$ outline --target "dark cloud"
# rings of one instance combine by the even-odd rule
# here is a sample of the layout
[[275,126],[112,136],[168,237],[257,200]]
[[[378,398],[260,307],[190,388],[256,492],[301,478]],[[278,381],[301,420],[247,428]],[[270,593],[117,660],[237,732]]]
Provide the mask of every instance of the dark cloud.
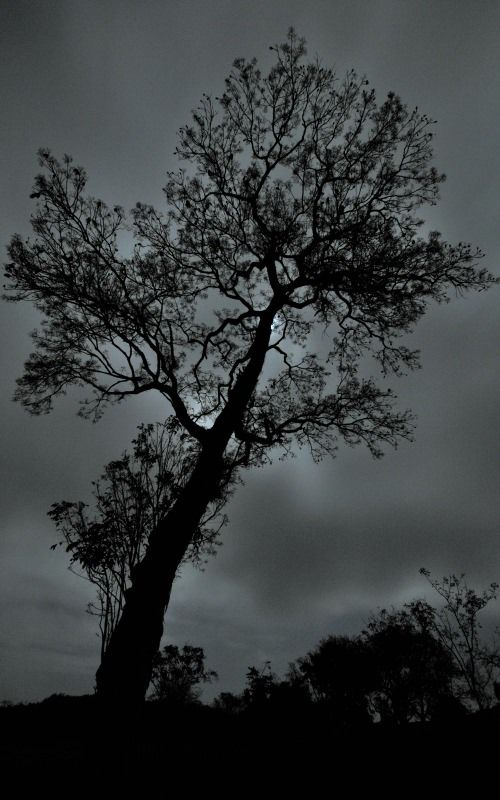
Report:
[[[480,12],[470,3],[392,0],[320,2],[236,0],[179,2],[35,3],[18,0],[4,3],[0,49],[2,84],[1,182],[0,189],[2,246],[15,230],[27,234],[36,148],[47,145],[57,154],[69,152],[89,170],[91,193],[130,208],[138,200],[161,204],[166,170],[175,167],[176,132],[204,91],[219,93],[233,58],[242,55],[270,62],[269,44],[282,40],[291,23],[307,38],[309,49],[342,74],[352,66],[369,77],[381,97],[389,88],[436,119],[436,165],[448,175],[439,205],[426,213],[427,228],[439,228],[447,239],[472,241],[486,252],[484,265],[498,274],[498,50],[499,6],[483,3]],[[500,337],[497,289],[431,309],[411,341],[422,350],[423,369],[395,383],[402,407],[412,407],[418,416],[415,441],[374,462],[365,450],[340,448],[337,459],[314,465],[307,454],[249,474],[231,503],[223,548],[202,573],[186,567],[176,583],[167,619],[167,638],[203,646],[222,679],[212,691],[240,688],[247,665],[270,659],[279,671],[330,632],[358,632],[376,606],[402,602],[428,591],[417,570],[424,565],[437,574],[465,571],[479,587],[500,577],[498,473],[499,397],[498,344]],[[30,348],[28,333],[38,322],[31,309],[3,304],[0,317],[2,353],[2,444],[0,474],[2,603],[0,607],[0,636],[4,645],[0,697],[31,700],[57,691],[90,692],[99,651],[94,622],[84,611],[93,594],[90,586],[67,571],[67,554],[49,549],[57,537],[45,514],[52,501],[85,498],[105,463],[126,449],[140,420],[162,419],[166,407],[153,397],[111,410],[97,426],[76,418],[78,392],[70,393],[48,417],[32,418],[9,400]]]

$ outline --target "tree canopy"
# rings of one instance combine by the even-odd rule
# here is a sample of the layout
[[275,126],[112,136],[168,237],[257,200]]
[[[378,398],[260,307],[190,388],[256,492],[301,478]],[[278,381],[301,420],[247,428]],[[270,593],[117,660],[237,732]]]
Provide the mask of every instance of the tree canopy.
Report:
[[454,661],[446,647],[433,634],[420,614],[411,613],[414,606],[405,605],[402,609],[388,611],[383,609],[371,617],[364,635],[364,640],[369,650],[374,672],[372,706],[382,721],[400,725],[412,721],[424,722],[444,712],[450,713],[453,708],[458,709],[460,705],[453,692],[454,682],[457,672]]
[[[255,61],[236,60],[221,98],[204,96],[190,124],[180,130],[177,155],[187,166],[171,173],[165,188],[166,213],[138,202],[129,219],[120,206],[109,207],[85,193],[87,176],[67,155],[60,163],[47,149],[39,152],[44,173],[37,177],[33,194],[39,205],[32,219],[35,240],[12,239],[6,272],[10,298],[32,300],[44,317],[16,395],[33,414],[49,411],[54,399],[74,383],[89,389],[81,412],[98,416],[106,403],[151,390],[159,391],[191,437],[203,442],[208,430],[236,400],[238,377],[261,349],[260,368],[266,355],[270,366],[234,416],[232,436],[242,460],[277,445],[286,450],[295,442],[309,444],[316,455],[332,451],[339,435],[349,443],[363,441],[377,454],[381,443],[409,435],[409,414],[393,412],[391,393],[359,374],[360,357],[370,352],[386,374],[414,367],[418,356],[400,341],[424,312],[429,300],[445,300],[448,289],[485,288],[492,278],[473,264],[479,253],[466,244],[447,245],[436,232],[420,236],[419,206],[436,202],[442,177],[431,164],[432,121],[416,109],[410,110],[391,92],[380,105],[367,81],[351,71],[342,79],[317,62],[304,63],[305,43],[291,30],[285,43],[273,48],[277,60],[267,75],[262,75]],[[321,358],[313,334],[319,325],[330,334],[328,351]],[[131,231],[135,244],[129,256],[120,254],[120,236]]]

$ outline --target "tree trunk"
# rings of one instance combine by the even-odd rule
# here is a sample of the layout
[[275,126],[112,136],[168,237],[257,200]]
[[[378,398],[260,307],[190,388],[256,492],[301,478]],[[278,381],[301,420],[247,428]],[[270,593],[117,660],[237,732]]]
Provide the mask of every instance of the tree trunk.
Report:
[[101,700],[117,705],[125,703],[134,706],[142,703],[150,681],[153,656],[158,651],[163,631],[163,621],[177,569],[197,529],[200,520],[208,504],[218,490],[223,470],[223,446],[202,449],[198,462],[188,483],[172,508],[150,538],[145,556],[135,568],[131,577],[131,587],[125,592],[125,603],[121,617],[112,636],[96,675],[96,691]]

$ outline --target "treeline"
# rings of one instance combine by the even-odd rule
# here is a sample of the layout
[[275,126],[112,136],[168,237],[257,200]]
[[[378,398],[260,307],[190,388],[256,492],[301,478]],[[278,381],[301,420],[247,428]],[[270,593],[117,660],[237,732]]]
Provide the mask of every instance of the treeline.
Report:
[[[414,600],[397,609],[381,610],[371,616],[364,630],[357,636],[332,635],[325,638],[311,651],[290,665],[286,675],[280,678],[274,673],[270,661],[260,667],[252,666],[247,671],[245,689],[239,694],[222,692],[212,702],[214,708],[227,715],[275,715],[302,714],[313,709],[334,727],[351,728],[380,722],[399,726],[414,722],[447,721],[490,708],[500,695],[497,681],[500,665],[500,654],[494,638],[482,636],[481,613],[490,601],[496,598],[497,584],[480,593],[469,587],[464,575],[446,577],[439,581],[433,580],[427,571],[422,571],[444,602],[437,608],[424,600]],[[170,644],[156,657],[150,700],[174,705],[199,703],[200,685],[216,678],[216,673],[205,668],[203,649],[186,645],[182,650]]]
[[274,673],[271,663],[248,667],[244,689],[239,693],[221,692],[209,703],[202,703],[202,687],[218,677],[206,664],[202,647],[167,645],[155,657],[148,701],[139,708],[130,708],[125,699],[110,711],[95,695],[76,697],[55,694],[40,703],[0,707],[0,762],[15,770],[34,769],[73,775],[76,770],[112,771],[113,775],[160,775],[169,764],[191,775],[194,752],[199,774],[218,775],[220,757],[224,755],[224,770],[242,774],[250,768],[277,771],[281,763],[319,774],[334,758],[339,769],[360,760],[376,769],[388,756],[411,767],[417,757],[435,769],[444,768],[439,756],[444,741],[457,758],[485,760],[497,737],[500,724],[500,653],[493,636],[486,636],[482,624],[487,605],[497,596],[495,583],[481,593],[469,587],[463,574],[436,581],[424,572],[443,602],[434,607],[426,600],[415,600],[397,608],[379,610],[369,618],[364,629],[356,636],[331,635],[290,665],[284,677]]

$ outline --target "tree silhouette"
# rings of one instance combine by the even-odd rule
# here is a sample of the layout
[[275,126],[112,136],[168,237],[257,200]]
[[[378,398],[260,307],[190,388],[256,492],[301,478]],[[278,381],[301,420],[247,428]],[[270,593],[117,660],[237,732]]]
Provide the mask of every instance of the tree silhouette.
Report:
[[179,704],[194,703],[198,702],[201,690],[199,684],[213,681],[218,677],[216,671],[205,669],[205,656],[203,648],[184,645],[181,651],[176,645],[167,645],[154,657],[151,682],[152,686],[151,699]]
[[[12,238],[6,272],[10,299],[32,301],[43,317],[43,325],[33,335],[35,347],[18,382],[17,399],[35,414],[49,411],[54,400],[73,384],[88,389],[80,413],[97,417],[107,404],[156,390],[200,451],[183,491],[149,537],[147,552],[134,570],[124,609],[96,676],[99,696],[141,701],[147,689],[176,570],[194,536],[208,503],[220,494],[228,470],[260,464],[277,450],[286,455],[295,444],[309,446],[315,458],[334,453],[340,439],[351,445],[364,442],[375,456],[411,433],[411,415],[394,409],[391,390],[364,375],[371,356],[385,375],[414,368],[418,356],[401,342],[433,300],[444,301],[449,290],[484,289],[494,279],[473,263],[480,254],[465,244],[449,245],[435,232],[420,237],[419,206],[436,203],[442,178],[431,164],[431,119],[405,107],[393,92],[379,105],[366,80],[350,72],[341,80],[317,61],[306,63],[304,42],[291,30],[285,42],[272,48],[276,62],[265,76],[253,61],[236,60],[221,98],[203,97],[190,124],[180,130],[177,155],[187,166],[168,175],[166,214],[138,202],[129,225],[122,207],[111,207],[85,194],[86,176],[66,155],[61,163],[46,150],[39,151],[44,172],[36,178],[33,196],[39,202],[32,220],[35,239]],[[120,255],[120,236],[131,229],[136,243],[129,255]],[[327,334],[328,347],[318,346],[318,332]]]
[[277,675],[271,670],[271,661],[266,661],[261,669],[254,666],[249,667],[246,674],[246,686],[242,695],[243,707],[252,708],[258,711],[265,707],[270,701],[278,685]]
[[373,675],[371,689],[371,702],[373,709],[383,722],[401,725],[414,721],[426,722],[439,715],[445,708],[448,713],[454,704],[453,683],[456,673],[456,667],[448,651],[433,634],[420,615],[412,613],[410,604],[399,610],[388,611],[384,609],[372,616],[364,633],[365,642],[370,652]]
[[[197,456],[197,448],[190,443],[176,419],[172,418],[162,424],[139,425],[137,437],[132,442],[132,453],[124,452],[121,458],[108,463],[100,480],[93,484],[94,508],[90,511],[86,503],[64,501],[53,504],[49,512],[63,538],[59,545],[64,545],[71,558],[71,570],[83,575],[97,588],[97,603],[90,603],[88,612],[98,616],[101,639],[101,660],[120,618],[133,571],[145,554],[149,536],[171,507],[187,481]],[[227,518],[221,513],[231,487],[228,481],[217,499],[208,507],[184,556],[184,560],[200,565],[207,556],[215,552],[219,532]]]
[[370,650],[360,637],[353,638],[346,636],[330,636],[320,641],[318,646],[295,664],[292,669],[292,676],[302,676],[315,702],[323,706],[332,722],[336,727],[349,727],[370,722],[369,703],[370,694],[375,688],[375,672]]
[[425,623],[453,659],[459,678],[460,686],[457,692],[479,710],[487,708],[492,704],[495,691],[494,685],[500,671],[500,652],[497,643],[494,639],[488,642],[481,638],[482,623],[479,615],[489,603],[497,598],[498,583],[491,583],[487,589],[479,592],[469,586],[465,574],[444,576],[441,580],[433,579],[429,571],[424,568],[420,570],[444,602],[442,606],[436,609],[424,601],[416,601],[408,605],[413,614]]

